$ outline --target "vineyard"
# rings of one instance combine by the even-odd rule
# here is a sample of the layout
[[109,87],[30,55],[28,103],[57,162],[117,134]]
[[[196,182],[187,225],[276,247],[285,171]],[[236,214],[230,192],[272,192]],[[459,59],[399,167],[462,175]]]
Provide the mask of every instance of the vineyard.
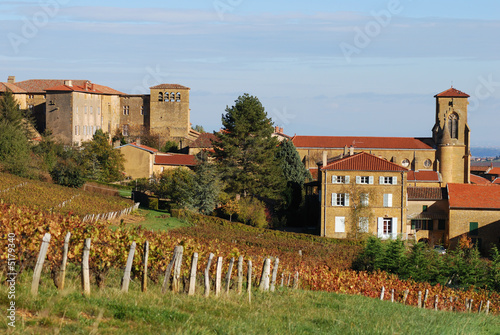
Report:
[[[434,286],[409,280],[400,280],[395,276],[383,272],[369,273],[350,270],[351,263],[361,248],[358,242],[337,240],[254,228],[212,217],[208,217],[181,211],[179,216],[191,222],[193,226],[165,232],[146,231],[140,227],[132,229],[119,228],[115,230],[109,229],[105,221],[89,225],[74,217],[14,205],[0,204],[0,234],[4,240],[12,232],[17,238],[16,251],[17,263],[21,272],[34,266],[43,235],[48,231],[52,237],[47,258],[49,271],[56,286],[58,285],[58,272],[62,257],[63,239],[67,232],[71,232],[69,262],[78,265],[81,261],[84,238],[91,238],[92,244],[90,251],[90,270],[96,285],[101,288],[105,287],[110,271],[125,265],[130,244],[134,241],[139,245],[149,241],[149,278],[154,284],[159,286],[176,245],[183,245],[186,263],[182,268],[182,277],[189,278],[190,258],[195,251],[199,254],[198,272],[202,271],[210,252],[225,259],[242,256],[260,268],[266,257],[278,257],[280,261],[280,273],[288,274],[299,272],[300,287],[307,290],[315,290],[378,297],[383,286],[387,291],[395,289],[395,301],[401,301],[405,289],[409,292],[405,300],[408,305],[417,305],[418,291],[427,291],[430,297],[439,296],[438,309],[465,311],[465,299],[472,299],[472,309],[477,310],[481,302],[491,301],[490,313],[499,313],[500,297],[498,293],[471,288],[466,291],[456,290],[438,285]],[[137,278],[141,276],[142,249],[138,248],[134,258],[132,276]],[[1,272],[6,273],[5,262],[7,255],[5,251],[1,255]],[[227,271],[227,261],[224,261],[224,272]],[[257,281],[260,272],[255,271]],[[453,303],[448,302],[450,297],[454,298]]]
[[124,209],[133,205],[132,201],[127,199],[88,192],[80,190],[18,177],[10,174],[0,173],[0,201],[9,204],[15,204],[24,206],[46,212],[52,212],[82,217],[89,214],[98,214],[119,211]]

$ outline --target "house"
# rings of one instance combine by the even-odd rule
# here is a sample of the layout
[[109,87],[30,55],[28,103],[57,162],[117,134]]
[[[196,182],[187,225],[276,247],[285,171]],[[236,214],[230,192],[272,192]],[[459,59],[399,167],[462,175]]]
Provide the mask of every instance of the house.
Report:
[[200,152],[209,152],[213,151],[213,146],[212,142],[217,140],[217,138],[215,134],[211,133],[201,133],[196,140],[193,141],[189,146],[189,154],[191,155],[195,155],[199,153]]
[[155,174],[160,174],[166,170],[169,170],[178,168],[193,169],[198,163],[195,155],[183,154],[156,153],[154,161],[153,172]]

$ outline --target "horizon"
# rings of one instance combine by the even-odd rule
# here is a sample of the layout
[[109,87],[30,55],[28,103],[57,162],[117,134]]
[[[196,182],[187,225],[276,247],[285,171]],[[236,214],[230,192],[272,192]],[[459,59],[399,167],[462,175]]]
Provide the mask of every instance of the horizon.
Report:
[[437,4],[427,0],[416,3],[407,0],[371,1],[325,3],[318,1],[303,3],[298,1],[270,3],[236,0],[192,1],[188,3],[155,0],[138,3],[108,1],[105,6],[94,0],[45,0],[17,2],[7,0],[0,12],[0,25],[6,33],[0,43],[0,82],[12,75],[19,81],[31,79],[68,79],[81,78],[130,94],[147,94],[149,87],[161,83],[176,83],[190,87],[191,123],[211,132],[220,129],[222,113],[244,92],[259,98],[271,119],[289,135],[408,137],[430,137],[435,118],[435,94],[446,90],[452,86],[470,95],[468,120],[472,147],[499,147],[495,120],[500,106],[499,46],[493,42],[500,27],[500,4],[491,0],[470,8],[470,3],[445,0]]

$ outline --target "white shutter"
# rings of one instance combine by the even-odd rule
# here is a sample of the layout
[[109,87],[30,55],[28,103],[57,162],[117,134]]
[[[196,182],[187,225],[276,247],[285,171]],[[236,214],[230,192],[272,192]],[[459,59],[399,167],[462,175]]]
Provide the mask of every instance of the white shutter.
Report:
[[335,232],[340,233],[344,233],[345,231],[345,217],[335,217]]
[[345,199],[344,204],[345,206],[349,206],[349,193],[345,193],[344,196],[345,196],[344,201]]
[[398,218],[394,217],[396,218],[392,218],[392,239],[397,239],[397,235],[398,233],[397,234],[398,223],[397,225]]
[[397,177],[396,176],[392,178],[392,183],[393,185],[397,185]]
[[377,220],[377,227],[378,237],[381,238],[383,237],[383,217],[378,217]]
[[368,217],[360,217],[359,220],[359,231],[363,233],[368,233],[369,231],[369,222]]
[[356,184],[360,184],[361,182],[361,177],[360,176],[356,176]]
[[337,176],[333,175],[332,176],[332,183],[335,184],[337,183]]
[[392,207],[392,194],[384,194],[383,197],[383,207]]
[[373,176],[369,176],[369,184],[374,184],[374,177]]
[[379,184],[382,184],[380,185],[384,184],[384,178],[385,177],[381,176],[379,178]]
[[332,206],[336,206],[337,199],[337,195],[336,193],[332,193]]
[[345,176],[345,184],[349,184],[350,182],[350,176]]

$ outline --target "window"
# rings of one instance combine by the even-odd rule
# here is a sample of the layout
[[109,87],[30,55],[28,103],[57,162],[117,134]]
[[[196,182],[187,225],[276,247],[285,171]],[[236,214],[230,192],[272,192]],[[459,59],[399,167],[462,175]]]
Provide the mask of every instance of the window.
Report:
[[458,116],[456,113],[452,113],[449,117],[449,123],[448,121],[450,135],[452,139],[457,139],[458,137]]
[[347,193],[332,193],[332,206],[349,206],[349,194]]
[[163,100],[163,93],[161,92],[159,92],[158,97],[158,101],[162,102]]
[[175,94],[173,91],[170,96],[171,96],[170,100],[173,101],[175,101]]
[[393,231],[392,218],[384,218],[383,221],[383,234],[386,235],[392,235]]
[[165,102],[169,102],[169,96],[170,98],[169,92],[165,92],[164,96],[164,100]]
[[359,227],[359,232],[364,233],[368,233],[369,231],[369,221],[368,217],[360,217],[359,220],[358,229]]
[[356,176],[356,184],[373,184],[373,176]]
[[75,135],[78,135],[78,126],[75,125]]
[[432,165],[432,161],[430,159],[426,159],[423,164],[424,164],[425,169],[426,168],[430,168]]
[[123,106],[123,115],[129,115],[129,106]]
[[384,185],[396,185],[397,183],[397,177],[380,176],[379,179],[379,184]]
[[341,233],[345,232],[345,217],[335,217],[335,232],[339,232]]
[[422,208],[422,212],[426,212],[428,210],[428,206],[427,205],[423,205]]
[[144,115],[144,107],[142,106],[140,106],[140,115]]
[[445,230],[446,228],[446,221],[442,219],[439,219],[438,224],[438,230]]
[[84,106],[84,114],[87,114],[87,106]]
[[392,194],[383,194],[383,207],[392,207]]
[[77,105],[76,110],[76,114],[80,113],[79,112],[79,109]]
[[90,109],[90,114],[93,114],[93,106],[90,106],[89,111]]
[[337,184],[349,184],[350,181],[350,177],[348,176],[339,176],[333,175],[332,178],[332,183]]
[[478,222],[470,222],[469,225],[469,234],[472,236],[477,236],[478,234]]
[[101,107],[98,107],[97,110],[97,114],[100,115],[101,111]]
[[368,207],[369,203],[369,194],[367,193],[361,193],[360,196],[360,203],[362,207]]
[[176,95],[176,101],[179,102],[181,101],[181,94],[178,92]]
[[391,238],[393,239],[397,238],[397,226],[398,218],[396,217],[391,218],[385,217],[378,217],[377,222],[377,229],[378,237],[384,239]]
[[401,163],[402,166],[404,167],[408,167],[410,165],[410,161],[407,159],[403,159]]
[[123,125],[122,131],[122,135],[124,136],[128,136],[128,125]]
[[431,220],[421,219],[417,219],[415,220],[411,220],[411,229],[416,230],[428,230],[432,231],[433,229],[433,221]]
[[83,128],[83,135],[87,135],[87,126],[84,125]]

